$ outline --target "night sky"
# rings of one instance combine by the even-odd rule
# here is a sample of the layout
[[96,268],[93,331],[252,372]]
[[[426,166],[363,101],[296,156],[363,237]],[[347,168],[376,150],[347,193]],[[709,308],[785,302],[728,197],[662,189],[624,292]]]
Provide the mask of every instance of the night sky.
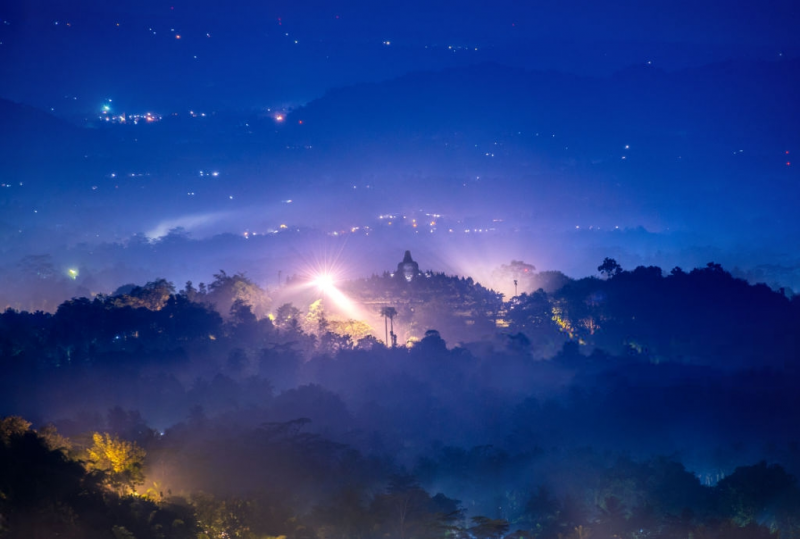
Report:
[[[798,176],[792,160],[800,150],[799,9],[795,2],[396,2],[69,2],[33,0],[0,5],[0,152],[0,228],[3,271],[14,273],[25,255],[48,255],[59,270],[77,265],[99,277],[87,288],[94,293],[122,279],[147,279],[161,274],[180,282],[232,263],[269,286],[272,273],[255,268],[279,265],[289,274],[322,250],[355,261],[357,275],[388,268],[406,247],[421,252],[425,267],[478,276],[513,258],[577,276],[591,274],[602,257],[613,254],[626,265],[693,266],[716,260],[777,285],[800,287]],[[123,253],[133,238],[160,239],[170,231],[191,244],[195,265],[168,255],[131,261]],[[212,238],[228,233],[241,240],[298,232],[252,249],[252,244],[220,250]]]
[[0,0],[0,538],[61,537],[360,539],[800,538],[800,0]]
[[700,66],[716,61],[752,59],[771,60],[796,54],[800,41],[795,30],[800,20],[796,5],[789,1],[751,2],[507,2],[478,3],[444,2],[235,2],[80,2],[29,1],[4,5],[2,18],[3,96],[62,114],[95,112],[105,97],[132,108],[205,106],[220,110],[256,110],[273,103],[303,104],[334,87],[399,76],[410,71],[492,62],[532,69],[550,69],[585,75],[604,76],[638,63],[651,62],[667,71]]

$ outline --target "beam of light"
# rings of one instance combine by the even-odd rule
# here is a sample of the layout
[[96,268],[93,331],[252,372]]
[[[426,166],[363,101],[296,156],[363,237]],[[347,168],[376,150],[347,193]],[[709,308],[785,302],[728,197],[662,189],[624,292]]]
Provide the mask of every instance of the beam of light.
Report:
[[318,287],[321,291],[326,292],[331,289],[335,288],[334,283],[334,279],[331,275],[327,274],[319,274],[312,279],[312,284]]
[[336,286],[337,279],[331,274],[323,272],[321,273],[313,274],[309,282],[310,286],[316,287],[321,294],[332,302],[334,307],[348,318],[359,320],[363,319],[363,314],[358,306],[345,294]]
[[187,232],[196,230],[200,228],[207,227],[229,217],[231,212],[211,212],[209,213],[184,215],[176,218],[164,220],[160,222],[153,228],[145,233],[149,240],[155,240],[167,235],[172,230],[178,228],[184,228]]
[[326,298],[330,299],[335,307],[349,318],[358,320],[362,318],[362,313],[356,304],[336,286],[334,278],[330,275],[326,274],[320,274],[314,278],[312,282]]
[[371,315],[340,289],[340,283],[346,281],[349,272],[345,262],[342,257],[343,245],[339,245],[330,251],[328,246],[321,246],[309,255],[303,255],[297,253],[302,262],[302,266],[297,273],[300,277],[300,282],[292,288],[297,292],[305,291],[314,293],[326,301],[334,314],[342,315],[349,319],[364,321],[370,325]]

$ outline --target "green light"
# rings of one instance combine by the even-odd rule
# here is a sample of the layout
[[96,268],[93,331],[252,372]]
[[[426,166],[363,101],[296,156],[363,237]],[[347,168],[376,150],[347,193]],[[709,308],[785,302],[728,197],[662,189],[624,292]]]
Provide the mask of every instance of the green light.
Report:
[[69,276],[74,280],[76,279],[79,273],[78,270],[74,269],[69,269],[68,272]]

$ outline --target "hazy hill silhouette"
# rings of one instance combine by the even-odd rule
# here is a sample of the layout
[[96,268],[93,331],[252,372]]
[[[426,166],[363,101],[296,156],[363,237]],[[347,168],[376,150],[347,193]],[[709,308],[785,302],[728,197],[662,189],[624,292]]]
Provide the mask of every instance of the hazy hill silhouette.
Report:
[[[12,163],[43,157],[60,158],[77,154],[165,163],[216,154],[223,159],[255,162],[267,155],[290,161],[298,157],[292,152],[307,145],[317,145],[314,153],[302,155],[305,160],[328,156],[324,149],[369,148],[390,154],[409,148],[429,147],[443,141],[462,158],[474,145],[504,137],[504,145],[528,152],[537,136],[557,138],[557,146],[572,144],[573,158],[596,160],[611,151],[620,153],[619,140],[626,139],[652,156],[702,155],[706,151],[745,151],[777,156],[800,142],[795,126],[800,118],[800,105],[794,97],[800,94],[800,59],[777,62],[730,62],[670,73],[648,65],[634,66],[606,78],[581,77],[552,71],[534,71],[489,64],[431,72],[416,72],[388,81],[337,88],[291,113],[282,127],[271,117],[221,112],[201,123],[169,118],[157,125],[135,131],[81,129],[40,110],[0,99],[4,161]],[[430,157],[447,159],[441,152]]]
[[402,133],[430,134],[440,131],[510,132],[531,130],[601,136],[616,132],[632,134],[673,135],[677,133],[699,138],[715,135],[729,141],[759,133],[761,143],[796,141],[797,136],[790,127],[796,122],[800,108],[795,97],[800,90],[800,60],[789,60],[780,62],[729,62],[670,73],[648,65],[634,66],[606,78],[579,77],[563,73],[531,71],[489,64],[431,72],[419,72],[381,83],[361,84],[334,90],[294,112],[291,117],[303,121],[303,129],[312,129],[319,136],[335,133],[396,135]]
[[[97,186],[92,199],[109,208],[122,196],[141,199],[142,207],[155,208],[152,193],[174,186],[168,198],[158,198],[171,213],[186,212],[184,193],[199,192],[190,211],[215,211],[234,193],[260,203],[302,198],[331,212],[330,221],[352,220],[350,213],[339,215],[325,201],[346,186],[362,208],[382,205],[390,193],[395,207],[435,207],[437,213],[459,213],[459,217],[480,214],[490,208],[503,208],[506,215],[530,215],[532,201],[539,201],[538,219],[560,227],[581,220],[608,227],[622,213],[637,225],[651,227],[649,205],[665,208],[657,219],[692,227],[769,225],[786,232],[773,216],[793,211],[780,192],[794,185],[793,168],[787,167],[785,153],[800,145],[800,136],[794,128],[800,119],[800,60],[774,62],[729,62],[669,73],[649,65],[635,66],[605,78],[582,77],[553,71],[532,71],[490,64],[410,74],[380,83],[361,84],[335,89],[291,112],[282,123],[264,112],[211,112],[203,119],[167,116],[156,125],[75,127],[44,112],[6,101],[0,103],[4,120],[0,126],[2,169],[37,180],[37,191],[19,195],[31,197],[75,192],[77,207],[85,206],[85,193]],[[753,185],[754,177],[775,187],[769,190],[729,189],[730,185]],[[128,175],[119,188],[108,179],[114,170]],[[198,177],[199,170],[225,170],[225,177]],[[714,216],[702,209],[710,196],[718,200]],[[731,224],[731,207],[742,215]],[[266,178],[256,186],[247,180],[254,177]],[[580,219],[562,210],[581,211]],[[512,201],[504,194],[517,193]]]
[[94,149],[99,140],[95,139],[90,131],[76,126],[49,113],[27,105],[0,98],[0,138],[3,142],[0,146],[0,160],[10,163],[42,158],[61,158],[73,156],[82,149]]
[[[607,78],[582,77],[554,71],[531,71],[490,63],[438,71],[416,72],[380,83],[368,83],[336,88],[291,113],[279,135],[343,144],[373,143],[375,136],[394,139],[404,136],[422,136],[456,132],[492,135],[517,133],[582,137],[586,146],[602,145],[602,141],[612,134],[691,138],[714,144],[745,139],[765,147],[773,143],[796,144],[798,136],[793,128],[800,115],[800,105],[795,98],[800,92],[800,59],[777,62],[727,62],[669,73],[649,65],[632,66]],[[81,143],[98,144],[104,137],[91,137],[93,130],[78,128],[43,111],[0,98],[4,152],[23,151],[18,157],[47,148],[48,153],[75,147]],[[197,122],[166,121],[144,137],[187,148],[209,142],[230,146],[237,134],[236,124],[248,121],[248,115],[221,111],[202,128]],[[255,138],[273,137],[277,128],[272,118],[251,114],[248,127]]]

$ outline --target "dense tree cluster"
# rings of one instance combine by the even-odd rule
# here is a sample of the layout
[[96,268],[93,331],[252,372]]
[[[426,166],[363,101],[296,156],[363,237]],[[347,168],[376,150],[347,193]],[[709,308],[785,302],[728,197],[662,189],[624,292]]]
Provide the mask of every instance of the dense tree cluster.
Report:
[[[217,274],[214,287],[187,285],[179,292],[166,280],[122,287],[113,295],[68,300],[53,314],[6,311],[0,315],[0,413],[9,416],[0,426],[0,537],[207,538],[470,538],[748,538],[800,536],[800,496],[794,477],[800,473],[797,349],[798,301],[734,278],[717,266],[663,276],[658,267],[625,271],[609,258],[598,269],[604,277],[565,281],[555,289],[522,290],[508,301],[468,279],[426,273],[409,283],[385,275],[349,283],[341,288],[373,309],[384,327],[369,335],[362,321],[330,318],[319,301],[302,310],[288,303],[277,307],[242,275]],[[421,338],[407,346],[383,335],[414,331]],[[446,332],[465,336],[459,346],[448,346]]]
[[359,302],[374,308],[395,308],[399,332],[398,339],[400,344],[404,344],[411,338],[421,338],[426,330],[435,328],[453,341],[467,341],[490,336],[495,332],[497,317],[503,306],[501,295],[474,282],[471,277],[461,278],[434,272],[421,273],[409,283],[388,273],[379,276],[375,275],[370,278],[344,283],[343,290]]
[[614,259],[606,259],[597,269],[606,279],[589,277],[568,282],[555,292],[549,293],[540,290],[513,298],[507,314],[511,329],[534,336],[534,342],[555,338],[553,323],[572,340],[613,353],[642,354],[654,361],[677,361],[721,366],[722,358],[730,366],[764,365],[785,366],[800,355],[800,298],[789,298],[781,291],[777,292],[762,284],[753,285],[733,277],[718,264],[710,263],[705,267],[687,272],[675,267],[666,277],[659,267],[640,267],[625,272]]
[[[0,537],[166,538],[350,538],[423,539],[441,537],[472,539],[525,537],[547,539],[591,537],[628,538],[771,538],[796,536],[800,531],[800,492],[795,479],[780,466],[763,462],[739,468],[710,488],[673,459],[660,457],[637,461],[585,451],[550,463],[558,468],[562,481],[554,484],[533,480],[512,491],[496,491],[491,517],[473,512],[470,499],[480,488],[493,487],[498,475],[516,474],[547,458],[542,452],[512,455],[487,445],[466,450],[447,446],[411,466],[411,473],[391,460],[366,457],[351,448],[303,430],[308,420],[264,424],[256,428],[234,427],[224,420],[190,420],[151,440],[146,461],[141,448],[134,458],[150,467],[151,488],[121,492],[107,480],[114,466],[102,469],[92,465],[95,452],[108,450],[108,440],[138,448],[107,433],[94,433],[93,445],[81,450],[79,438],[69,449],[52,445],[53,428],[36,431],[20,417],[7,417],[0,424]],[[422,487],[445,481],[460,482],[465,500],[458,500]]]
[[105,472],[88,467],[81,455],[52,444],[52,432],[31,430],[29,423],[17,417],[8,417],[0,421],[0,537],[17,539],[60,537],[72,539],[97,538],[156,538],[195,539],[199,530],[192,508],[188,504],[165,501],[157,503],[147,498],[130,495],[122,496],[104,487]]

